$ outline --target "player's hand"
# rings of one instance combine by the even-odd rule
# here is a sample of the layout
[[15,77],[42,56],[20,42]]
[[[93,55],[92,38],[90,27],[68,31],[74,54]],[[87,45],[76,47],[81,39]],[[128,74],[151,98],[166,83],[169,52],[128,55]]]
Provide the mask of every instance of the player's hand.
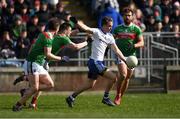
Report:
[[70,20],[75,24],[77,24],[78,20],[77,21],[76,17],[72,17],[74,16],[70,17]]
[[43,64],[44,70],[45,68],[48,72],[49,68],[49,64],[48,61],[45,61],[44,66]]
[[70,61],[70,58],[67,56],[62,56],[62,57],[61,61],[68,62]]
[[86,38],[88,39],[86,40],[89,45],[90,42],[91,44],[93,40],[92,39],[92,38],[88,37],[90,38]]

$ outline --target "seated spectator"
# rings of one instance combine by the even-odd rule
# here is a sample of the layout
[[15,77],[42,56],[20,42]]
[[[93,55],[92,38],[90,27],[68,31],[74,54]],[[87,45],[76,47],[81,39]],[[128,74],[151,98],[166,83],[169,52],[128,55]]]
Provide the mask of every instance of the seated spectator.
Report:
[[23,29],[26,29],[26,26],[22,23],[22,19],[21,16],[17,15],[18,16],[15,16],[14,20],[15,22],[12,28],[11,32],[13,40],[17,40],[17,39],[20,35],[20,34]]
[[31,40],[31,44],[34,44],[39,34],[45,31],[46,25],[46,23],[41,22],[40,24],[39,22],[36,30],[33,35],[34,37],[35,38]]
[[4,31],[3,34],[0,44],[0,54],[1,58],[6,58],[4,59],[10,58],[15,56],[14,47],[14,45],[13,40],[12,40],[8,31]]
[[23,0],[15,0],[14,2],[15,10],[16,14],[20,14],[19,15],[21,14],[21,9],[22,9],[24,4],[26,4],[27,7],[27,4],[28,6],[27,1]]
[[154,15],[155,21],[162,21],[162,13],[161,9],[157,4],[154,8]]
[[28,8],[29,7],[25,4],[22,5],[21,13],[20,16],[21,14],[23,24],[26,24],[29,20]]
[[14,5],[8,5],[7,8],[2,11],[2,26],[4,30],[10,30],[12,27],[14,21],[15,13]]
[[62,20],[64,16],[64,15],[67,11],[64,10],[64,6],[62,2],[59,2],[56,6],[56,10],[53,14],[53,17],[57,17],[59,20]]
[[40,11],[40,1],[39,0],[35,0],[34,3],[34,4],[33,8],[29,10],[30,14],[30,17],[34,16],[36,13]]
[[180,6],[176,5],[173,7],[173,12],[171,16],[170,22],[173,23],[180,23]]
[[164,18],[163,19],[163,26],[162,31],[165,32],[170,32],[171,28],[170,19],[169,14],[165,14]]
[[154,32],[154,29],[155,19],[153,15],[150,15],[145,18],[147,18],[144,23],[145,23],[146,28],[146,32]]
[[23,59],[27,56],[29,48],[30,48],[30,42],[28,38],[27,37],[27,31],[25,30],[23,30],[20,35],[20,36],[17,40],[17,42],[15,47],[16,51],[15,49],[16,53],[16,57],[22,59]]
[[172,32],[174,32],[174,37],[176,40],[177,38],[180,43],[180,27],[178,23],[174,23],[172,27]]
[[162,26],[163,28],[162,23],[161,21],[156,21],[155,24],[155,26],[154,26],[156,34],[153,35],[155,35],[154,38],[156,41],[163,43],[163,40],[161,32],[162,32]]
[[162,17],[164,17],[166,13],[167,14],[171,14],[172,10],[171,0],[161,0],[161,4],[159,5],[162,11]]
[[39,22],[47,23],[50,18],[51,18],[51,14],[49,13],[48,4],[47,2],[43,1],[41,1],[40,11],[35,14],[38,16],[39,20]]
[[143,33],[145,31],[146,27],[143,21],[144,21],[143,16],[143,15],[140,9],[137,9],[135,12],[135,14],[133,23],[140,27]]
[[38,28],[38,26],[39,20],[37,15],[33,15],[35,16],[32,16],[30,20],[27,24],[28,36],[30,40],[31,43],[36,37],[36,35],[35,35]]

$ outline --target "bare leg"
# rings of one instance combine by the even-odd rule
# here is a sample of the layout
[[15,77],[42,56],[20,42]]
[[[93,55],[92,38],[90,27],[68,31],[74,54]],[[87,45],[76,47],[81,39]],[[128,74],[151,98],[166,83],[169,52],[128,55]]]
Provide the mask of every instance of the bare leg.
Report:
[[116,105],[119,105],[121,101],[123,95],[127,89],[129,84],[129,81],[132,76],[133,72],[133,70],[129,69],[128,69],[126,65],[122,63],[123,64],[119,64],[118,66],[119,74],[119,78],[117,82],[117,92],[116,97],[114,101]]
[[116,78],[117,79],[115,74],[109,70],[108,70],[104,73],[103,77],[107,79],[108,79],[108,81],[107,85],[105,89],[105,92],[109,92],[112,88],[115,82],[116,82]]
[[96,82],[96,80],[90,80],[92,79],[87,80],[84,84],[85,85],[81,85],[83,86],[78,89],[72,94],[73,98],[74,98],[80,94],[80,93],[84,92],[84,91],[94,87],[94,86]]
[[29,80],[30,88],[28,88],[24,95],[18,102],[22,104],[26,102],[33,94],[39,90],[39,75],[30,75],[29,74],[28,79],[31,79]]
[[40,95],[42,90],[49,90],[54,87],[54,83],[51,78],[49,74],[47,75],[40,74],[40,78],[39,82],[40,84],[39,91],[36,92],[32,98],[31,102],[29,106],[32,108],[36,109],[37,107],[37,102],[38,98]]
[[121,87],[119,93],[121,97],[122,97],[125,92],[127,89],[129,85],[129,82],[132,76],[133,72],[132,70],[128,69],[128,71],[126,79],[122,81]]

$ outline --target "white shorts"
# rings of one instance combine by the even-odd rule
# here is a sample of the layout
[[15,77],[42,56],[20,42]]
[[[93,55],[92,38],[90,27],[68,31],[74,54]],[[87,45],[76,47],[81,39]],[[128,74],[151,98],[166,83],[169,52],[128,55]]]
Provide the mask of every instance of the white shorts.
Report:
[[37,63],[33,62],[29,62],[26,60],[23,65],[23,67],[25,75],[32,74],[48,74],[48,72],[44,69],[45,68]]

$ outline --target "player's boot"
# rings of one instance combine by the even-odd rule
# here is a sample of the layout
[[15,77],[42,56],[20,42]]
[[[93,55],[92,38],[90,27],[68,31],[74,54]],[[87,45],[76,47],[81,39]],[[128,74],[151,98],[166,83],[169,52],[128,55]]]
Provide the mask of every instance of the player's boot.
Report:
[[[21,97],[23,97],[26,91],[26,89],[21,89],[20,92]],[[26,106],[26,102],[22,105]]]
[[17,111],[21,111],[22,109],[22,105],[19,105],[17,104],[12,107],[12,111],[17,112]]
[[38,109],[37,106],[37,104],[34,104],[30,103],[29,106],[29,108],[36,110]]
[[74,105],[74,98],[70,96],[66,98],[66,102],[68,105],[68,106],[72,108]]
[[15,79],[13,83],[13,85],[15,85],[20,82],[23,81],[24,81],[24,76],[26,75],[21,75],[21,76]]
[[114,102],[116,105],[120,105],[121,103],[121,97],[118,95],[117,94],[114,100]]
[[103,98],[102,103],[103,103],[109,106],[115,106],[115,104],[109,99],[111,98]]

